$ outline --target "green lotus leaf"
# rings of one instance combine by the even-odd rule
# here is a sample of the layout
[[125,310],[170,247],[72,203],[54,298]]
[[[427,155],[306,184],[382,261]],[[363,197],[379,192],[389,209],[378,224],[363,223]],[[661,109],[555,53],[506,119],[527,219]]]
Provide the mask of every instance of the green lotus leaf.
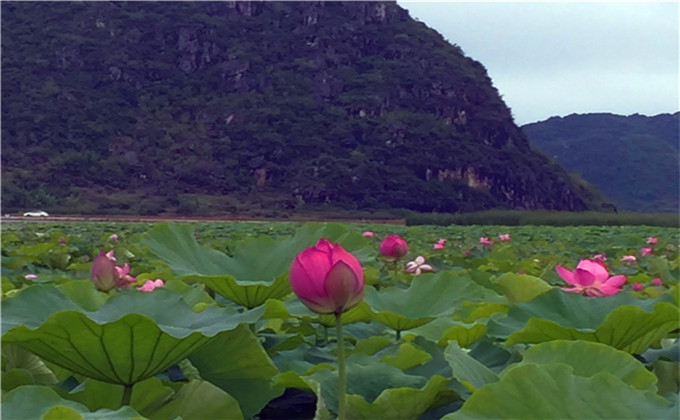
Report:
[[107,293],[98,291],[92,282],[88,280],[74,280],[61,284],[57,287],[60,291],[80,307],[88,311],[95,311],[101,307],[106,301],[109,296]]
[[558,339],[582,340],[600,342],[630,353],[640,353],[675,329],[680,312],[677,306],[667,302],[672,297],[665,295],[655,299],[641,300],[626,294],[621,294],[606,298],[589,298],[579,295],[565,293],[559,289],[554,289],[539,296],[530,302],[518,304],[511,308],[506,318],[489,321],[489,335],[502,338],[507,337],[506,344],[511,345],[517,343],[537,343]]
[[657,392],[656,384],[657,380],[654,374],[647,370],[643,364],[629,354],[600,343],[581,341],[556,340],[531,346],[524,354],[522,363],[546,364],[551,363],[565,363],[573,368],[573,374],[577,376],[590,377],[600,372],[607,372],[619,378],[628,385],[643,391]]
[[256,337],[245,324],[231,331],[226,332],[189,356],[189,360],[200,373],[201,378],[209,381],[225,391],[236,399],[244,416],[249,419],[256,414],[272,399],[282,394],[284,389],[271,386],[272,380],[279,372]]
[[445,416],[441,420],[482,419],[615,419],[633,418],[648,419],[654,418],[669,419],[677,418],[677,407],[662,397],[652,392],[645,392],[631,387],[620,379],[607,372],[601,372],[587,378],[575,375],[571,366],[562,363],[552,364],[539,364],[528,363],[512,368],[500,381],[487,384],[473,393],[459,411]]
[[79,419],[107,419],[118,420],[122,418],[127,419],[144,419],[133,408],[126,406],[114,411],[107,409],[103,409],[92,412],[83,405],[73,401],[63,399],[52,389],[47,387],[34,385],[27,385],[15,389],[5,394],[1,405],[3,418],[12,419],[50,419],[54,420]]
[[263,304],[269,299],[281,299],[290,294],[291,290],[288,280],[288,275],[284,274],[277,277],[270,283],[239,283],[234,277],[226,275],[218,276],[185,276],[181,278],[191,282],[200,282],[226,298],[249,309],[257,307]]
[[542,279],[533,276],[513,273],[504,273],[494,281],[497,286],[508,299],[511,303],[522,302],[527,302],[531,300],[535,297],[552,289],[552,287]]
[[464,302],[494,302],[504,301],[502,297],[472,281],[465,273],[458,273],[449,270],[433,274],[426,274],[415,277],[408,289],[389,289],[378,291],[372,287],[366,288],[364,301],[369,305],[374,314],[376,320],[397,331],[409,330],[425,324],[440,316],[451,314]]
[[238,402],[231,396],[216,386],[208,382],[200,380],[192,380],[188,384],[184,384],[173,398],[167,401],[167,403],[149,415],[152,420],[158,420],[178,418],[186,420],[221,419],[238,420],[242,420],[244,417],[239,408]]
[[396,355],[387,355],[381,358],[380,361],[391,365],[402,370],[409,369],[427,362],[431,360],[432,356],[428,353],[420,349],[409,342],[399,345]]
[[240,322],[252,322],[261,316],[262,310],[233,315],[220,308],[210,307],[201,313],[196,313],[183,301],[182,296],[165,289],[158,289],[151,293],[132,291],[112,296],[97,312],[88,312],[76,306],[63,294],[53,286],[33,286],[16,297],[5,302],[2,307],[2,343],[14,343],[26,348],[46,360],[72,371],[100,381],[118,384],[133,384],[156,374],[175,364],[219,334],[237,327]]
[[680,363],[671,361],[662,360],[658,360],[653,363],[652,371],[657,378],[658,393],[661,395],[677,394],[680,390]]
[[444,357],[451,367],[453,373],[453,377],[472,391],[474,391],[489,383],[498,381],[498,376],[490,369],[475,359],[466,352],[462,350],[456,342],[450,342],[444,352]]
[[429,340],[438,342],[439,346],[445,347],[449,341],[456,341],[463,347],[468,347],[476,341],[480,339],[486,334],[487,328],[484,323],[467,324],[447,317],[440,317],[425,325],[412,329],[404,337],[409,337],[422,336]]
[[379,419],[417,419],[427,410],[437,405],[445,404],[456,399],[455,393],[445,387],[449,381],[440,376],[433,376],[424,387],[417,389],[407,387],[391,388],[384,391],[372,402],[368,402],[358,395],[347,395],[347,417],[353,419],[364,419],[368,420]]
[[39,385],[52,385],[58,382],[56,377],[40,358],[25,349],[13,344],[3,343],[2,348],[2,390],[8,391],[22,385],[32,384]]

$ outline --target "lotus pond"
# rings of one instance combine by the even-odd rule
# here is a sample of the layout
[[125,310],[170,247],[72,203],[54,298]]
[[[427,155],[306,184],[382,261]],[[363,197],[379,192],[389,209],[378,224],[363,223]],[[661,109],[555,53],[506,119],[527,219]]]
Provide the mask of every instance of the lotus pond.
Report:
[[[340,316],[346,373],[346,419],[611,418],[678,418],[680,373],[679,236],[677,229],[652,227],[406,226],[358,224],[238,223],[156,224],[19,222],[2,224],[2,417],[8,419],[146,418],[155,419],[330,419],[338,416],[338,344],[335,315],[314,313],[292,293],[288,271],[297,255],[323,237],[349,251],[361,263],[365,285],[363,300]],[[93,261],[104,251],[131,281],[106,292],[93,279]],[[591,296],[601,284],[584,274],[582,260],[607,268],[606,275],[617,280],[602,296]],[[408,245],[408,253],[396,261],[380,255],[381,243],[390,234],[399,235]],[[160,281],[156,287],[141,289],[149,281]]]

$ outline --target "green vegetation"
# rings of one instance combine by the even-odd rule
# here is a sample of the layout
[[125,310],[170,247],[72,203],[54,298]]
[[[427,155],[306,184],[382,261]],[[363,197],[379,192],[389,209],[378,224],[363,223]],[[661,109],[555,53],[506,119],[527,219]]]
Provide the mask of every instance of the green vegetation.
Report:
[[555,226],[639,226],[643,225],[667,227],[680,227],[680,215],[670,213],[664,214],[583,212],[577,213],[569,212],[531,211],[511,211],[492,210],[488,211],[457,214],[437,214],[429,213],[411,214],[405,218],[407,225],[505,225],[509,226],[528,225],[538,226],[542,225]]
[[577,211],[600,208],[591,186],[575,184],[561,167],[531,149],[483,67],[393,3],[357,2],[61,2],[2,2],[3,91],[2,124],[2,212],[39,208],[55,213],[116,214],[185,214],[264,213],[273,218],[322,207],[330,211],[400,209],[418,211],[459,212],[499,208],[547,209]]
[[623,116],[610,114],[574,114],[563,118],[554,117],[547,120],[522,126],[531,143],[544,153],[553,158],[568,171],[576,173],[603,192],[620,210],[651,213],[678,212],[680,200],[680,169],[678,157],[680,142],[680,112],[649,117],[638,115]]

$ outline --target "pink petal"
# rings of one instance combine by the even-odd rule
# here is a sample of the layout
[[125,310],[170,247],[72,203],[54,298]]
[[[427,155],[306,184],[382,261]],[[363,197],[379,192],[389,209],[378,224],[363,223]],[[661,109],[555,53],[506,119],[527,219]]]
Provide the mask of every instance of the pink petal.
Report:
[[571,271],[560,265],[556,265],[555,269],[560,277],[566,281],[566,282],[576,286],[580,284],[576,282],[576,281],[574,277],[574,273]]
[[613,287],[620,287],[627,282],[627,280],[626,276],[622,275],[611,276],[608,280],[605,281],[604,285],[610,286]]
[[420,266],[420,269],[423,271],[434,271],[433,267],[427,264],[424,264]]
[[577,269],[584,270],[591,273],[597,280],[601,281],[605,281],[609,277],[609,273],[606,267],[600,262],[591,260],[584,259],[579,262]]
[[600,283],[597,277],[591,272],[577,267],[577,268],[574,272],[574,278],[577,284],[584,286],[589,286]]

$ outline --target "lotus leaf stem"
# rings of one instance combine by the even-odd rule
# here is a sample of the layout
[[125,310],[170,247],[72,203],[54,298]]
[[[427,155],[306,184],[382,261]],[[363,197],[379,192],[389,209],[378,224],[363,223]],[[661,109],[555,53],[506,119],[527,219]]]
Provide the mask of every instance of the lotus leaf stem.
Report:
[[126,385],[128,384],[124,385],[124,389],[122,399],[121,406],[129,406],[131,401],[132,392],[134,384]]

